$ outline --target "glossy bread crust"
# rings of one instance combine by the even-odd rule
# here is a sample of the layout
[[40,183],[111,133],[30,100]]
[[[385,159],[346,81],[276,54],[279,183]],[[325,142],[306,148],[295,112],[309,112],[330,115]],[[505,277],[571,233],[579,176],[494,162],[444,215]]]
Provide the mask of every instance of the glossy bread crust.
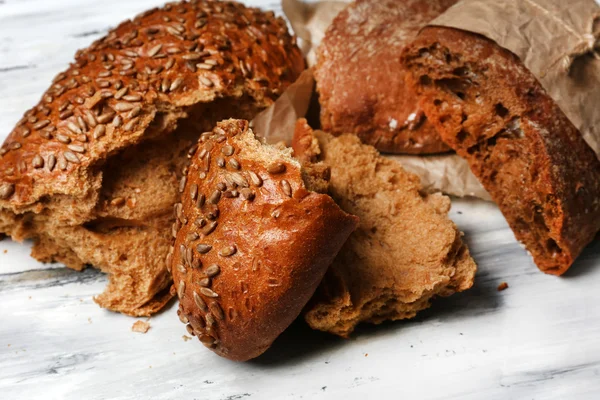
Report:
[[357,218],[342,211],[328,195],[311,192],[303,180],[300,164],[291,157],[291,149],[283,150],[259,143],[244,120],[230,120],[219,123],[213,131],[202,135],[186,176],[181,181],[182,203],[175,205],[176,221],[172,229],[176,237],[173,251],[169,254],[167,263],[172,266],[174,289],[180,298],[179,315],[191,335],[197,336],[204,345],[226,358],[242,361],[256,357],[264,352],[281,332],[291,324],[311,297],[329,266],[357,223]]

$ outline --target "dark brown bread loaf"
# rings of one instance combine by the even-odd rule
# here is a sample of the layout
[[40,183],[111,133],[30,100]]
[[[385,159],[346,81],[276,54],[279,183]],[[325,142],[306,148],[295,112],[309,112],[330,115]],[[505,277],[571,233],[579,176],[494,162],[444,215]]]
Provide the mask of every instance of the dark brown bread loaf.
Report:
[[176,238],[174,249],[168,256],[167,264],[171,264],[175,290],[180,298],[179,315],[190,333],[198,337],[202,343],[223,357],[241,361],[256,357],[264,352],[281,332],[291,324],[311,297],[335,256],[357,224],[357,218],[344,213],[329,196],[312,192],[304,181],[300,163],[291,157],[291,149],[283,150],[259,143],[244,120],[228,120],[218,124],[214,130],[202,135],[188,171],[181,184],[183,202],[174,206],[177,219],[173,227]]
[[407,47],[403,57],[409,81],[420,94],[425,112],[447,143],[469,162],[471,168],[500,208],[519,241],[524,244],[541,270],[547,273],[559,275],[565,272],[600,228],[600,162],[574,126],[533,76],[516,56],[482,36],[449,28],[430,27],[423,30],[415,41]]
[[355,135],[348,134],[335,137],[323,132],[313,132],[303,120],[297,123],[294,141],[294,152],[304,163],[330,167],[329,193],[343,210],[360,217],[359,229],[352,233],[332,264],[319,288],[305,310],[305,319],[312,328],[347,337],[360,322],[379,323],[384,321],[412,318],[420,311],[429,307],[431,300],[437,296],[446,296],[471,288],[477,268],[460,232],[447,215],[450,208],[450,199],[440,194],[422,195],[419,177],[403,170],[398,164],[383,157],[372,147],[361,143]]
[[171,281],[164,262],[170,243],[171,210],[179,195],[177,189],[190,146],[197,141],[200,132],[211,129],[218,120],[235,116],[249,119],[272,103],[283,90],[296,79],[304,67],[303,59],[283,20],[272,14],[231,2],[192,1],[168,4],[160,9],[154,9],[120,25],[88,48],[77,53],[73,64],[56,78],[37,106],[28,111],[0,149],[0,231],[18,240],[33,239],[35,243],[32,255],[42,261],[59,261],[76,270],[90,264],[110,274],[110,286],[95,300],[104,307],[133,315],[147,315],[159,309],[169,297],[167,289]]
[[454,4],[456,0],[358,0],[352,3],[337,16],[329,27],[318,51],[318,60],[315,70],[321,108],[321,128],[334,134],[355,133],[366,143],[374,146],[381,151],[395,153],[436,153],[450,150],[440,138],[434,127],[429,123],[418,104],[417,97],[405,84],[405,72],[400,60],[401,51],[423,26]]

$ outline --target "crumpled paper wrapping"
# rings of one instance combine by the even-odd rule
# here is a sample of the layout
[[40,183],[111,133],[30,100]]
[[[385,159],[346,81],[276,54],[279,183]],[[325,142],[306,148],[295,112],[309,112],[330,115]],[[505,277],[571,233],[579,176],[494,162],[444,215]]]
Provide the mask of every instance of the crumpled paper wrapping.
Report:
[[[442,25],[475,32],[486,36],[516,54],[540,81],[544,87],[582,134],[584,138],[596,153],[600,154],[600,114],[597,110],[600,103],[600,23],[600,9],[594,0],[513,0],[496,1],[482,0],[463,0],[433,21],[431,25]],[[463,159],[453,154],[429,156],[385,155],[401,163],[408,170],[420,176],[424,187],[431,191],[438,191],[457,196],[472,196],[490,200],[489,195],[474,176]],[[313,66],[316,61],[315,52],[332,20],[352,0],[306,2],[299,0],[282,0],[283,9],[301,43],[301,47],[306,55],[309,66]]]
[[307,68],[298,78],[294,83],[290,85],[278,99],[270,106],[257,115],[251,122],[251,127],[256,134],[263,137],[270,143],[285,142],[290,145],[297,119],[304,117],[308,110],[315,83],[312,70]]
[[431,25],[451,27],[481,34],[514,53],[535,76],[553,99],[574,125],[579,129],[587,143],[598,155],[600,150],[600,6],[593,0],[508,0],[500,1],[478,0],[463,0],[432,21]]

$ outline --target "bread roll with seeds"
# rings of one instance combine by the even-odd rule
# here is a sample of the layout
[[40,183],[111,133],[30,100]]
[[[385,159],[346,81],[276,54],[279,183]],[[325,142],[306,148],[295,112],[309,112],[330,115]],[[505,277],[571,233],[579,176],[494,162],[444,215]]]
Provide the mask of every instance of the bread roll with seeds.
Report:
[[315,67],[315,76],[321,109],[321,128],[335,135],[355,132],[364,143],[373,145],[382,152],[419,154],[444,152],[450,150],[421,110],[416,93],[404,84],[405,70],[400,61],[400,55],[404,47],[425,25],[458,1],[456,0],[356,0],[339,13],[328,29],[318,51],[318,61]]
[[188,160],[188,151],[201,132],[212,128],[217,121],[231,117],[250,118],[271,104],[285,88],[297,78],[304,67],[303,59],[283,20],[272,14],[231,2],[192,1],[167,4],[123,23],[86,49],[79,51],[70,67],[56,77],[38,104],[26,113],[0,149],[0,231],[17,240],[34,239],[33,256],[42,262],[59,261],[76,270],[90,264],[110,274],[110,286],[95,300],[103,307],[134,315],[148,315],[158,310],[169,298],[168,289],[171,282],[164,260],[171,243],[172,207],[178,200],[178,183]]
[[180,298],[179,317],[187,326],[188,332],[221,356],[240,361],[251,359],[263,353],[283,330],[293,322],[312,295],[335,256],[357,224],[357,218],[342,211],[328,195],[312,192],[312,187],[303,181],[301,165],[291,157],[291,149],[282,150],[258,142],[244,120],[230,120],[220,123],[213,131],[202,135],[186,177],[182,181],[182,203],[176,205],[177,220],[173,230],[177,232],[174,249],[168,256],[168,264],[172,265],[174,288]]
[[[299,120],[296,127],[294,142],[294,151],[304,164],[320,163],[331,168],[329,192],[343,210],[360,218],[359,227],[351,235],[333,262],[320,286],[305,311],[305,319],[312,328],[347,337],[360,322],[379,323],[384,321],[412,318],[420,311],[429,307],[431,300],[437,296],[447,296],[471,288],[477,267],[462,239],[462,234],[448,217],[451,199],[440,194],[423,195],[418,176],[407,172],[398,164],[379,155],[373,147],[362,144],[355,135],[348,134],[335,137],[323,132],[313,132],[304,120]],[[315,153],[315,140],[319,151]]]

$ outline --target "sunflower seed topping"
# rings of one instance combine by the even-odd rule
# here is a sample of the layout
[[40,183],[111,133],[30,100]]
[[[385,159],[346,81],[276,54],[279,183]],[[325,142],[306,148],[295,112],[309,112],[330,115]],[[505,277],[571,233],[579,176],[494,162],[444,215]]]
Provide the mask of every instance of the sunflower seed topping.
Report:
[[50,172],[53,171],[54,168],[56,164],[56,157],[54,154],[50,154],[47,159],[47,168]]
[[199,76],[199,79],[202,84],[208,87],[212,87],[214,84],[210,79],[204,76]]
[[179,299],[183,299],[183,297],[185,293],[185,281],[181,280],[178,285],[178,286],[177,292]]
[[198,239],[199,239],[199,237],[198,233],[194,232],[189,232],[186,238],[187,241],[194,241]]
[[187,270],[184,265],[180,264],[177,265],[177,270],[181,273],[185,275],[186,273],[187,275]]
[[209,252],[212,248],[212,246],[207,244],[199,244],[198,246],[197,244],[196,250],[201,254],[205,254]]
[[121,116],[117,115],[116,115],[113,120],[112,123],[113,127],[117,128],[121,126],[122,124],[122,120]]
[[237,248],[233,245],[229,246],[227,246],[223,248],[219,251],[219,255],[223,257],[228,257],[233,255],[237,252]]
[[224,318],[224,314],[222,309],[218,303],[214,301],[210,303],[209,307],[212,313],[216,319],[222,321]]
[[189,335],[190,334],[192,336],[196,336],[196,335],[193,328],[189,323],[187,326],[186,324],[186,329]]
[[217,226],[218,223],[215,220],[207,225],[206,226],[203,231],[203,233],[206,237],[207,236],[213,232]]
[[284,172],[285,172],[286,168],[285,164],[281,163],[273,163],[275,164],[271,164],[267,169],[268,172],[272,174],[280,174]]
[[67,169],[67,161],[64,155],[62,155],[58,157],[57,164],[58,168],[63,171]]
[[72,151],[78,153],[83,153],[85,152],[85,148],[83,146],[74,144],[69,144],[67,147]]
[[228,164],[229,164],[230,167],[236,170],[239,170],[241,167],[238,161],[235,158],[231,158],[233,159],[230,159]]
[[250,201],[251,201],[255,198],[255,194],[252,190],[248,188],[245,188],[240,190],[240,193],[243,199]]
[[245,177],[241,174],[237,172],[235,172],[230,175],[234,183],[238,186],[243,188],[247,188],[249,186],[248,182]]
[[194,292],[193,295],[194,301],[196,305],[201,311],[205,312],[209,309],[208,308],[206,304],[203,299],[199,296],[197,292]]
[[43,120],[38,122],[33,125],[33,129],[38,130],[43,128],[49,125],[50,124],[50,120]]
[[135,119],[132,119],[123,126],[123,130],[128,131],[132,131],[135,126],[139,120],[138,118],[133,118]]
[[103,136],[104,136],[106,132],[106,128],[105,125],[97,125],[95,129],[94,128],[93,137],[94,139],[98,139]]
[[221,197],[221,191],[217,190],[215,190],[211,195],[208,200],[209,203],[213,204],[217,204],[219,201]]
[[79,157],[74,153],[70,151],[65,151],[63,154],[64,158],[69,162],[74,163],[79,163],[80,161]]
[[211,264],[210,267],[209,265],[205,271],[205,272],[208,277],[214,277],[220,273],[220,267],[216,264]]
[[280,184],[285,194],[289,197],[293,196],[292,195],[292,190],[290,185],[288,181],[286,180],[282,180]]
[[222,153],[227,156],[230,156],[234,154],[234,149],[232,146],[228,145],[224,146],[223,146],[221,150]]
[[148,54],[148,57],[154,57],[155,55],[159,53],[159,52],[162,48],[162,44],[158,44],[150,49],[147,54]]
[[255,172],[251,171],[249,171],[250,179],[253,185],[257,187],[263,186],[262,185],[263,181],[262,180]]
[[212,336],[203,334],[204,335],[199,336],[199,339],[203,345],[210,348],[215,345],[215,340]]
[[178,312],[178,314],[179,318],[182,323],[187,324],[189,321],[187,317],[186,318],[185,314]]
[[211,279],[207,277],[200,279],[198,282],[201,287],[209,287],[211,284]]
[[33,157],[32,162],[32,166],[37,169],[38,168],[42,168],[44,165],[44,161],[42,157],[38,154],[37,154]]
[[205,296],[211,298],[217,298],[218,296],[218,294],[212,290],[206,287],[201,287],[200,289],[200,293]]
[[3,183],[1,184],[0,185],[0,199],[5,200],[9,198],[14,194],[15,190],[15,185],[11,183]]
[[203,207],[205,203],[206,198],[204,194],[200,194],[196,202],[196,206],[199,208]]
[[171,91],[175,91],[182,85],[184,81],[183,78],[179,77],[172,82],[172,83],[169,89]]
[[71,138],[65,134],[59,133],[56,135],[56,139],[60,142],[65,144],[69,144],[71,142]]

